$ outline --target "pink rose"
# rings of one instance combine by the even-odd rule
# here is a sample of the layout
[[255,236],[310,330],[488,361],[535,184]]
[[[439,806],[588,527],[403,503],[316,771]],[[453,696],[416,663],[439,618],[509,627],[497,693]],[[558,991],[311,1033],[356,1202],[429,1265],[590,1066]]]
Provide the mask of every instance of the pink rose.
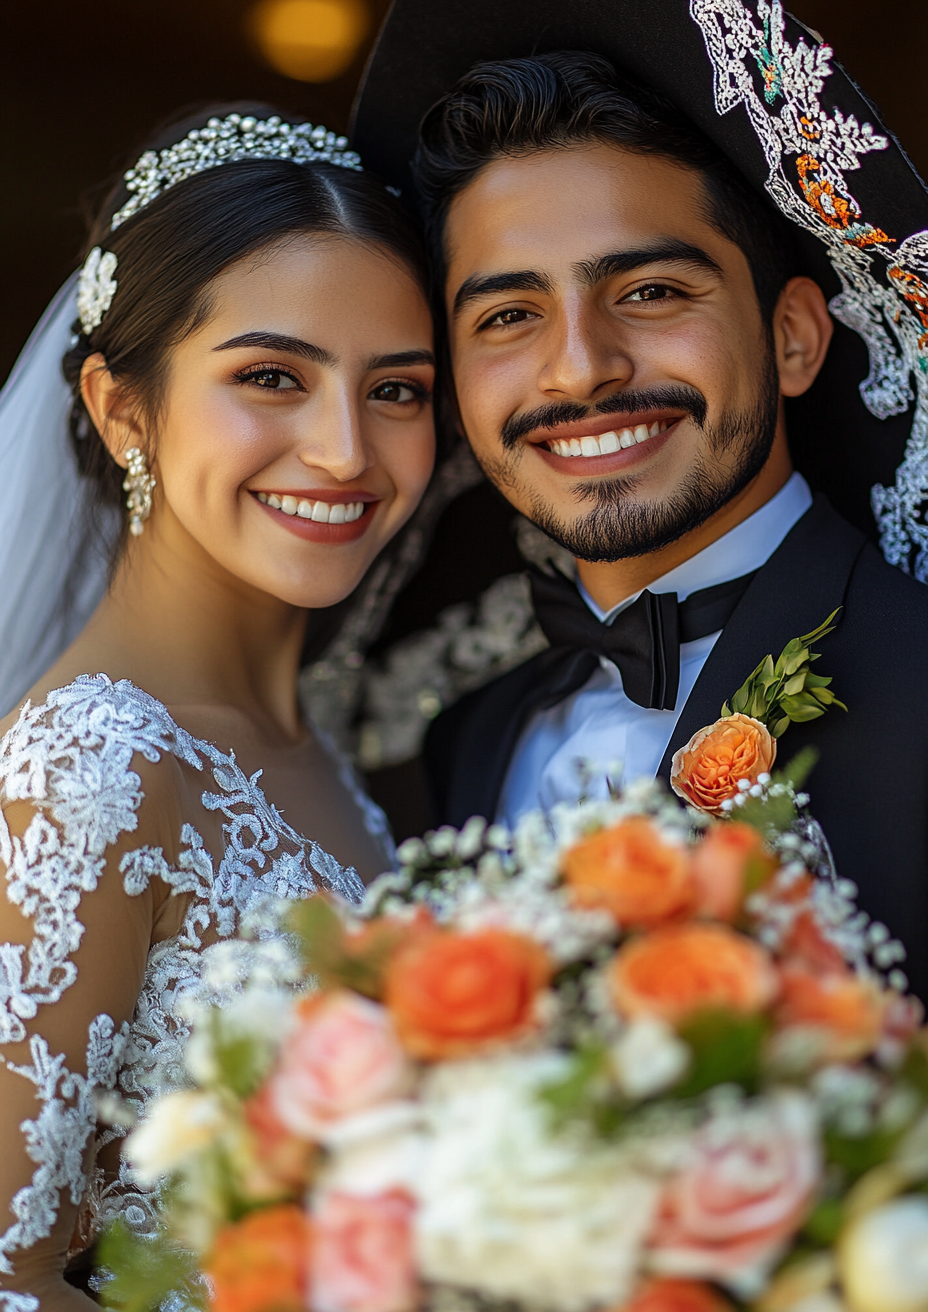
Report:
[[817,1126],[809,1102],[800,1094],[784,1093],[755,1104],[720,1112],[695,1135],[689,1160],[667,1184],[649,1243],[652,1269],[664,1274],[708,1279],[739,1286],[770,1264],[806,1217],[820,1179],[820,1159]]
[[281,1122],[294,1133],[308,1138],[324,1138],[327,1127],[344,1117],[401,1095],[410,1085],[410,1067],[394,1033],[389,1013],[380,1005],[347,990],[308,997],[298,1005],[299,1026],[285,1044],[281,1061],[270,1082],[270,1101]]
[[413,1202],[409,1195],[398,1189],[374,1195],[355,1195],[333,1191],[321,1195],[314,1213],[315,1237],[310,1305],[315,1312],[406,1312],[415,1306],[417,1293],[412,1234]]

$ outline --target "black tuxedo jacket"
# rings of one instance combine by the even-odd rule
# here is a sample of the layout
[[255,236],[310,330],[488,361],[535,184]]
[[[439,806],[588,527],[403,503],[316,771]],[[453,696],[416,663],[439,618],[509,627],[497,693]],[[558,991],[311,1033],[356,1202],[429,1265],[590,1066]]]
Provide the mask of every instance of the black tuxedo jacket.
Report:
[[[755,577],[712,650],[683,709],[658,774],[668,780],[672,755],[700,728],[717,720],[723,705],[767,653],[777,656],[789,640],[814,629],[836,608],[842,606],[835,631],[819,642],[817,672],[833,676],[832,688],[849,710],[833,707],[816,721],[791,725],[779,743],[779,762],[785,762],[808,743],[819,751],[819,760],[808,782],[812,814],[820,821],[831,844],[839,873],[858,884],[860,905],[904,943],[908,952],[907,972],[914,990],[928,1001],[928,588],[886,564],[879,552],[819,495]],[[459,702],[433,721],[424,752],[434,805],[441,822],[459,826],[473,813],[493,818],[517,739],[539,702],[532,694],[550,652],[545,651]]]

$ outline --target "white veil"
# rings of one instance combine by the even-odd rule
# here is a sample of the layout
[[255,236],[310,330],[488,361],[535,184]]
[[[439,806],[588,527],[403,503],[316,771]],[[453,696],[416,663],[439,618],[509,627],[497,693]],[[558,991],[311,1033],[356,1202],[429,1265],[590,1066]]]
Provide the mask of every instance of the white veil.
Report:
[[28,341],[0,395],[0,716],[5,715],[78,634],[102,597],[106,584],[108,545],[117,523],[114,515],[95,525],[89,512],[88,487],[80,477],[67,431],[71,396],[60,365],[70,342],[76,314],[76,272],[57,293]]

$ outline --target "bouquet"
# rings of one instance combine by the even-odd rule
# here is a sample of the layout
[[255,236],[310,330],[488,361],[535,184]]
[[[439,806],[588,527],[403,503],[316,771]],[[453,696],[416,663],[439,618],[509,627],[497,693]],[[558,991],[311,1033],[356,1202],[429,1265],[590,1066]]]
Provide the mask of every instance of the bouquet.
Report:
[[928,1308],[928,1041],[917,1002],[906,997],[900,946],[854,907],[852,885],[809,875],[817,853],[795,830],[796,789],[763,776],[720,820],[680,804],[654,784],[635,785],[617,797],[525,817],[513,833],[479,820],[404,843],[399,870],[377,880],[360,909],[323,898],[267,909],[250,939],[214,946],[205,981],[236,984],[228,1005],[194,1004],[186,1060],[190,1086],[161,1094],[124,1149],[139,1187],[159,1190],[164,1235],[142,1244],[120,1222],[103,1242],[104,1302],[127,1309],[198,1304],[222,1312],[468,1312],[487,1309],[551,1312],[718,1312],[747,1305],[762,1312],[916,1312]]

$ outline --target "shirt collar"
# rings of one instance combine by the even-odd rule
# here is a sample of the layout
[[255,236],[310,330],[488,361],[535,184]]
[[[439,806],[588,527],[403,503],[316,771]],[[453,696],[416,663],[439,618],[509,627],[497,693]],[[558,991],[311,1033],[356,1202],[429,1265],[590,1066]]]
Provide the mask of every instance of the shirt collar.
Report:
[[[651,583],[648,589],[654,593],[675,592],[681,601],[694,592],[734,579],[758,569],[765,563],[812,504],[812,495],[806,480],[795,471],[785,485],[767,502],[750,516],[705,548]],[[607,624],[641,595],[641,590],[604,613],[578,580],[577,586],[583,600],[598,619]]]

